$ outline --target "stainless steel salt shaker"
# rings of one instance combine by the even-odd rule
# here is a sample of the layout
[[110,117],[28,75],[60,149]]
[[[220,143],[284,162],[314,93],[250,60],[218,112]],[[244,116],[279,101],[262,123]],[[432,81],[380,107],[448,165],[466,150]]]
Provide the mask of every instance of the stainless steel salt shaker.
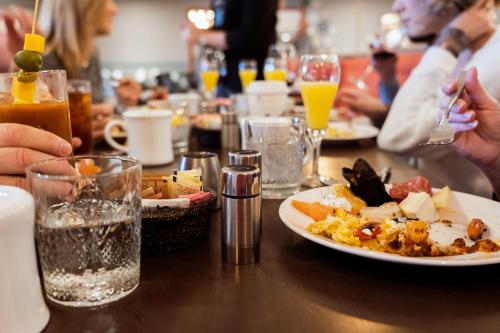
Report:
[[232,151],[228,153],[228,161],[229,165],[253,165],[259,167],[260,170],[262,170],[262,155],[259,151],[253,150],[235,150],[237,151]]
[[225,108],[221,108],[220,112],[222,120],[221,129],[221,145],[223,149],[240,149],[240,128],[238,120],[238,115],[236,111],[232,109]]
[[259,261],[260,253],[261,227],[261,173],[258,167],[250,165],[233,165],[222,168],[221,186],[222,208],[222,261],[233,264],[251,264]]

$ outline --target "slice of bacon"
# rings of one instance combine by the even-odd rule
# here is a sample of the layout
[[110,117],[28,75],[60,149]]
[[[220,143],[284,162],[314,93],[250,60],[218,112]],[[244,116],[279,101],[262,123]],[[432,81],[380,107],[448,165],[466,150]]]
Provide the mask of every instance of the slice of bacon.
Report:
[[410,192],[425,192],[432,195],[431,187],[429,182],[426,178],[421,176],[417,176],[408,180],[407,182],[400,184],[393,184],[392,188],[391,188],[389,193],[392,198],[398,201],[402,201],[407,197]]

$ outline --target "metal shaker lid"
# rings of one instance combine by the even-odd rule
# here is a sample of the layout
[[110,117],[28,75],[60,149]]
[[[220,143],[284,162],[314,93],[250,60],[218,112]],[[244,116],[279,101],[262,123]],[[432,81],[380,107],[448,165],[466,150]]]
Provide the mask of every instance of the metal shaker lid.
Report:
[[251,197],[260,194],[261,186],[261,173],[258,167],[250,165],[231,165],[226,167],[222,168],[221,193],[223,195],[235,197]]
[[262,156],[260,152],[255,150],[238,150],[236,151],[232,151],[228,153],[228,160],[230,165],[249,165],[260,166],[262,161]]

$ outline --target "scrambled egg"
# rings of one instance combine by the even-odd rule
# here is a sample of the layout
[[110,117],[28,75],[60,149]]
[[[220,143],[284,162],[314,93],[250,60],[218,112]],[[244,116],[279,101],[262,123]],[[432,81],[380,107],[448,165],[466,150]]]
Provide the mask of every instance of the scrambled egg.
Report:
[[354,234],[358,229],[368,222],[363,218],[348,213],[342,209],[336,209],[334,215],[330,216],[325,220],[316,222],[309,225],[307,230],[313,234],[318,235],[322,235],[332,239],[337,242],[349,245],[366,248],[372,250],[387,252],[392,252],[388,245],[392,241],[397,239],[399,234],[404,228],[402,225],[388,219],[383,223],[380,224],[381,232],[372,239],[362,241]]

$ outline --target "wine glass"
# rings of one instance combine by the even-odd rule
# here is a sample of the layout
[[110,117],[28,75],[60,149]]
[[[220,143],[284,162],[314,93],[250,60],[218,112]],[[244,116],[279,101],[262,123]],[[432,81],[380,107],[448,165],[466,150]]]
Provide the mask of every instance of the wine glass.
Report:
[[207,99],[215,99],[215,92],[221,72],[223,68],[224,62],[224,58],[220,51],[209,48],[203,48],[200,57],[200,78],[202,82],[204,90],[205,95]]
[[241,60],[239,63],[239,75],[244,92],[250,84],[256,79],[257,75],[257,61],[255,60],[251,60],[245,59],[247,60]]
[[[382,16],[380,20],[381,21],[380,32],[367,36],[367,43],[374,60],[381,60],[388,59],[395,56],[395,54],[402,46],[405,37],[401,21],[398,15],[391,13],[387,13]],[[374,70],[373,61],[371,61],[360,76],[356,78],[350,78],[350,80],[359,90],[366,90],[367,86],[365,80]]]
[[307,131],[313,147],[313,173],[304,180],[303,185],[311,188],[315,188],[324,185],[330,185],[334,182],[333,179],[319,175],[318,170],[321,143],[329,122],[329,114],[334,102],[338,89],[340,78],[340,66],[338,56],[334,54],[324,54],[320,55],[302,55],[300,72],[302,79],[300,86],[301,95],[305,106],[306,122]]
[[279,43],[271,45],[269,49],[268,56],[265,61],[264,68],[264,76],[267,81],[281,81],[286,82],[288,78],[289,73],[288,69],[289,65],[289,60],[296,57],[296,49],[292,44],[288,43],[279,42]]

